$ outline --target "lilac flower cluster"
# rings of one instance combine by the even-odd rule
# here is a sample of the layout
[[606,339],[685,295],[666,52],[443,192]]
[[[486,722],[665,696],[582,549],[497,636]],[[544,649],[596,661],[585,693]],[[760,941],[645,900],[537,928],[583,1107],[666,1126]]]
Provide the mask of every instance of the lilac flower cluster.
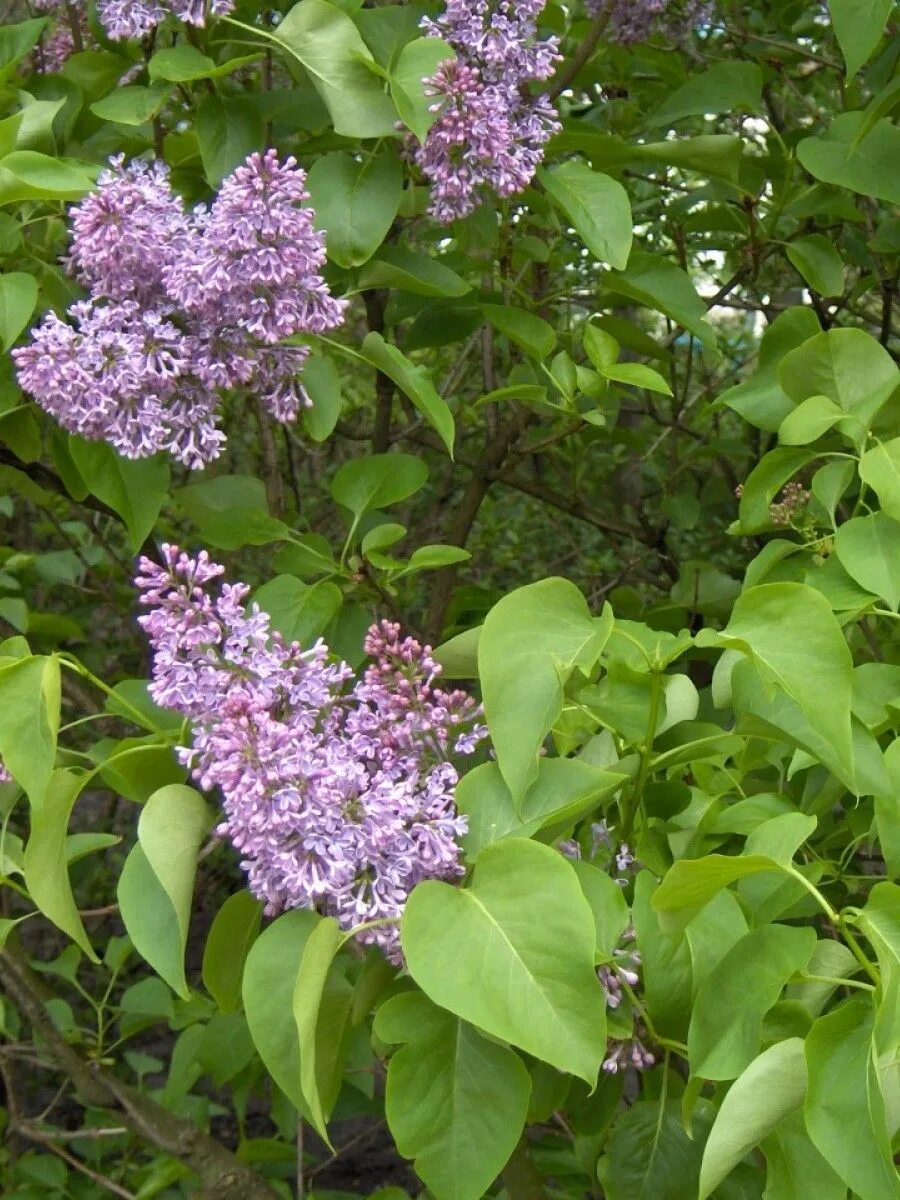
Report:
[[281,164],[273,150],[251,156],[224,183],[212,206],[188,212],[172,190],[165,165],[117,160],[100,177],[98,189],[72,210],[72,246],[67,265],[91,297],[70,307],[67,322],[51,312],[34,332],[32,344],[13,352],[21,386],[67,430],[93,440],[106,440],[127,458],[141,458],[164,450],[190,467],[201,467],[219,455],[225,437],[218,427],[222,389],[253,389],[277,421],[291,422],[309,399],[297,377],[309,349],[278,345],[279,340],[303,331],[321,333],[342,323],[345,303],[332,297],[319,272],[326,256],[323,234],[314,228],[314,211],[301,206],[306,199],[305,174],[291,157]]
[[557,39],[538,40],[537,18],[546,0],[446,0],[445,11],[436,19],[425,18],[421,26],[425,35],[444,39],[456,53],[456,59],[443,63],[428,83],[437,117],[423,144],[415,149],[413,159],[432,183],[431,215],[444,224],[468,214],[477,207],[486,190],[505,197],[518,193],[530,183],[543,156],[545,144],[560,127],[552,103],[544,96],[529,96],[527,84],[550,78],[558,60]]
[[671,37],[681,31],[686,32],[702,22],[709,19],[713,6],[710,0],[611,0],[585,0],[586,7],[590,15],[595,16],[608,11],[609,17],[606,33],[609,38],[621,44],[633,44],[643,42],[656,32]]
[[36,11],[46,13],[55,18],[51,23],[49,33],[43,37],[39,48],[32,57],[33,68],[39,73],[58,73],[68,59],[76,50],[73,21],[80,34],[82,46],[88,45],[90,41],[87,23],[86,0],[33,0]]
[[111,40],[123,40],[131,38],[141,38],[149,34],[170,15],[194,27],[204,27],[208,19],[225,15],[234,9],[234,0],[97,0],[97,14]]
[[193,725],[193,745],[179,752],[202,788],[221,790],[225,818],[218,831],[237,848],[253,894],[265,901],[268,913],[296,907],[313,908],[335,917],[345,931],[372,921],[384,922],[359,933],[361,942],[380,945],[394,962],[401,961],[397,923],[411,889],[425,878],[453,879],[461,875],[459,840],[467,825],[453,804],[457,773],[452,757],[471,754],[484,732],[475,702],[462,691],[442,691],[433,685],[439,669],[428,651],[387,622],[371,627],[365,647],[373,662],[356,682],[346,664],[332,662],[322,640],[305,650],[271,632],[269,618],[255,604],[246,609],[247,585],[222,583],[214,592],[209,586],[224,573],[204,552],[192,559],[173,546],[163,546],[164,567],[142,558],[137,582],[149,612],[140,619],[154,652],[151,692],[157,703],[183,714]]
[[[621,1006],[630,990],[638,987],[640,983],[639,969],[641,964],[641,956],[635,944],[634,929],[630,927],[624,931],[619,945],[613,952],[613,961],[598,968],[597,974],[609,1009],[616,1010]],[[645,1032],[640,1022],[636,1022],[629,1038],[610,1038],[607,1047],[607,1055],[602,1065],[604,1071],[612,1075],[629,1067],[645,1071],[654,1065],[656,1059],[644,1043]]]

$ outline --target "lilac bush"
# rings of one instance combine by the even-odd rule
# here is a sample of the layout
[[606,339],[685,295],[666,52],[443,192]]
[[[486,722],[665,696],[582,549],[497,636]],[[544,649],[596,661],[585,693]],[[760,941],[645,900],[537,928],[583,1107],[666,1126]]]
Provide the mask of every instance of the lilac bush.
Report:
[[292,422],[309,399],[298,376],[309,349],[277,345],[279,340],[301,332],[321,333],[342,323],[346,303],[333,297],[319,272],[325,258],[324,236],[314,228],[314,211],[306,206],[305,174],[291,157],[282,162],[272,150],[252,156],[226,180],[212,205],[188,212],[172,189],[166,166],[116,158],[100,177],[97,190],[73,208],[69,269],[90,292],[90,299],[70,306],[67,322],[51,312],[33,332],[33,343],[14,352],[21,386],[67,430],[92,440],[106,440],[125,457],[140,458],[164,451],[191,468],[201,467],[219,456],[224,440],[219,425],[222,392],[239,388],[254,392],[277,421]]
[[179,712],[192,723],[193,741],[180,755],[204,790],[220,789],[225,817],[218,830],[238,851],[252,891],[272,914],[288,908],[314,908],[334,916],[345,931],[372,921],[385,922],[360,932],[360,941],[380,945],[392,960],[400,961],[397,921],[412,888],[424,878],[453,879],[462,875],[459,839],[468,826],[455,807],[456,757],[470,755],[484,734],[476,702],[463,691],[445,691],[433,686],[439,669],[430,652],[387,621],[371,626],[364,647],[373,662],[357,681],[346,663],[332,661],[323,640],[305,649],[271,631],[269,617],[254,604],[244,607],[250,588],[241,582],[209,589],[225,570],[202,552],[194,559],[167,544],[163,567],[143,557],[137,582],[149,612],[139,619],[154,651],[151,693],[158,704]]
[[531,182],[550,138],[560,127],[552,104],[545,95],[530,96],[527,85],[550,78],[558,60],[557,38],[538,39],[537,20],[545,0],[449,0],[438,18],[422,20],[424,35],[445,39],[458,57],[443,64],[429,82],[438,115],[423,144],[414,151],[414,160],[432,184],[431,215],[444,224],[468,214],[491,192],[506,197],[519,193]]

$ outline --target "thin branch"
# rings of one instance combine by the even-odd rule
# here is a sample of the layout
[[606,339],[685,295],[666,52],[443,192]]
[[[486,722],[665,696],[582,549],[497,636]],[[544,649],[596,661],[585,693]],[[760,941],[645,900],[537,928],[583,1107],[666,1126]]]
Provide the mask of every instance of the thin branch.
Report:
[[548,99],[553,102],[568,88],[594,53],[611,17],[612,5],[611,1],[603,6],[594,19],[584,40],[561,73],[554,80],[547,92]]

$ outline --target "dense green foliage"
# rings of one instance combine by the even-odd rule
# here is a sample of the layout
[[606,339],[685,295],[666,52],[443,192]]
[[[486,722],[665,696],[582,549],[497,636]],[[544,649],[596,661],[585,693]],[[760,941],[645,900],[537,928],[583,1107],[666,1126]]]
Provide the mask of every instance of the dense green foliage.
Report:
[[[613,1200],[897,1200],[900,1115],[900,311],[900,156],[897,9],[890,0],[720,0],[709,22],[618,46],[578,1],[549,0],[540,20],[564,51],[551,91],[563,121],[530,188],[444,227],[428,217],[428,189],[403,146],[434,120],[421,78],[436,65],[418,22],[441,6],[359,0],[241,0],[232,15],[198,30],[170,21],[144,42],[109,42],[90,8],[87,41],[55,74],[41,68],[48,20],[21,9],[0,30],[0,756],[14,781],[0,784],[0,1072],[4,1088],[0,1191],[9,1200],[283,1197],[423,1185],[435,1200],[593,1196]],[[323,639],[357,669],[369,621],[387,616],[435,646],[445,674],[482,700],[491,739],[457,786],[457,806],[468,818],[464,881],[420,883],[402,915],[403,971],[343,935],[332,919],[303,909],[263,918],[230,847],[211,834],[217,797],[194,790],[173,751],[189,737],[180,719],[149,701],[147,648],[135,621],[134,557],[167,542],[212,550],[292,640]],[[109,155],[163,157],[188,203],[206,201],[249,153],[271,146],[300,160],[328,249],[327,283],[350,302],[344,327],[310,344],[303,380],[313,401],[296,426],[280,427],[245,393],[225,397],[227,446],[216,464],[194,473],[162,456],[135,462],[65,432],[19,389],[9,352],[49,308],[61,312],[82,293],[65,268],[68,205],[89,193]],[[641,956],[611,1007],[597,978],[626,948]],[[365,1159],[385,1123],[398,1158],[381,1173]],[[359,1153],[357,1175],[334,1172]]]

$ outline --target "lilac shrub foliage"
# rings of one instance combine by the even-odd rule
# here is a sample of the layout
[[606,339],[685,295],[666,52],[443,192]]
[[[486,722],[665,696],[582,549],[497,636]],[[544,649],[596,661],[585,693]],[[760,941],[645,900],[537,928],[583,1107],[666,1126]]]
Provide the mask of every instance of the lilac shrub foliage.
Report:
[[435,19],[425,18],[421,24],[424,35],[446,40],[458,57],[442,64],[430,81],[437,117],[423,144],[414,151],[414,160],[432,184],[431,216],[444,224],[469,214],[478,206],[486,192],[508,197],[522,191],[531,181],[543,155],[546,143],[560,128],[553,105],[545,95],[531,96],[527,85],[550,78],[559,59],[556,38],[539,39],[536,22],[545,0],[447,0],[444,11]]
[[346,664],[332,661],[323,640],[305,649],[271,631],[269,617],[254,604],[244,607],[250,588],[242,583],[211,586],[224,572],[202,552],[195,558],[164,545],[164,566],[142,558],[137,583],[149,612],[139,618],[154,651],[151,693],[158,704],[183,714],[193,727],[193,745],[180,753],[203,789],[220,789],[226,816],[218,830],[238,851],[252,891],[272,914],[288,908],[314,908],[335,917],[345,931],[372,921],[385,922],[358,934],[361,942],[379,945],[393,961],[400,961],[398,919],[411,889],[425,878],[454,879],[463,875],[459,841],[468,826],[453,804],[457,773],[453,757],[470,755],[485,733],[475,701],[463,691],[445,691],[433,686],[439,669],[428,648],[401,636],[399,626],[386,622],[371,626],[364,646],[372,663],[358,680]]
[[189,467],[198,468],[218,457],[225,438],[219,428],[221,392],[239,388],[254,392],[277,421],[292,422],[309,399],[297,376],[309,349],[277,345],[280,339],[302,332],[322,333],[342,323],[346,303],[332,296],[319,272],[326,258],[324,235],[314,228],[314,211],[306,206],[305,174],[291,157],[282,162],[274,150],[252,155],[224,183],[214,203],[188,211],[171,187],[167,167],[138,160],[126,165],[120,157],[100,177],[98,189],[73,209],[69,268],[90,296],[70,307],[66,320],[50,312],[33,334],[33,343],[14,352],[21,386],[67,430],[93,440],[105,440],[127,458],[143,458],[164,450]]

